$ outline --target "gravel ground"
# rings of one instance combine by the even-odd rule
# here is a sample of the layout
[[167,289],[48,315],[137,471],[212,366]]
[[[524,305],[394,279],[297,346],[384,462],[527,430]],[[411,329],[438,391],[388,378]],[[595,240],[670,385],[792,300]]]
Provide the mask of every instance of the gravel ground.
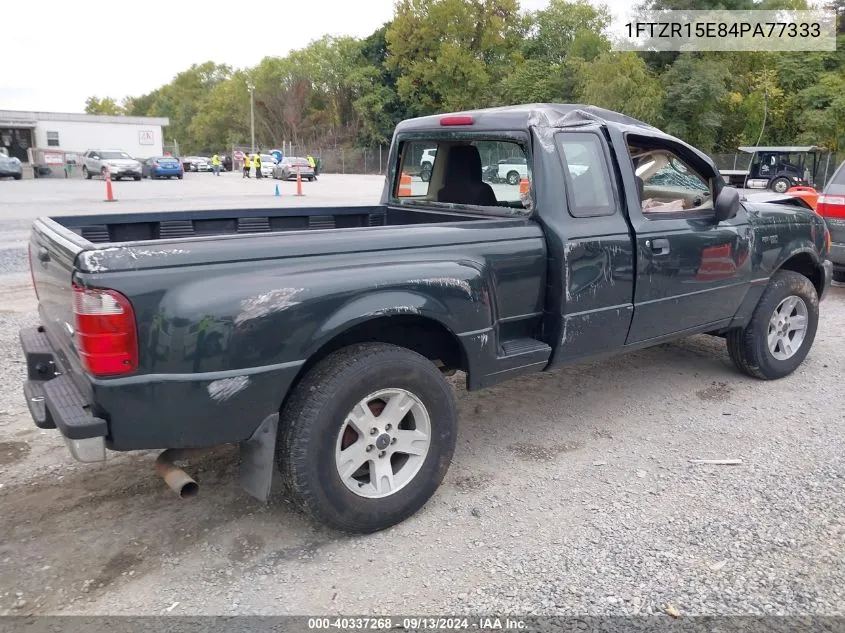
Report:
[[[104,465],[74,463],[55,431],[40,431],[31,423],[20,391],[25,372],[17,342],[18,328],[35,323],[35,303],[23,257],[28,223],[38,214],[188,207],[296,203],[296,198],[265,201],[237,178],[201,181],[205,173],[181,182],[123,183],[120,191],[148,187],[151,198],[99,205],[100,182],[42,180],[0,184],[0,534],[0,614],[388,614],[407,613],[632,614],[636,613],[845,615],[845,452],[843,448],[845,379],[841,335],[845,328],[845,287],[836,287],[821,305],[820,329],[810,356],[793,376],[770,384],[744,377],[731,366],[722,340],[701,335],[614,359],[518,379],[482,392],[466,393],[459,374],[454,379],[461,419],[456,457],[443,485],[425,509],[399,526],[367,537],[343,537],[305,520],[277,495],[265,506],[239,491],[235,447],[223,447],[188,464],[201,486],[198,498],[180,500],[151,473],[155,452],[111,455]],[[372,202],[378,198],[380,178],[322,177],[306,191],[308,203]],[[738,458],[741,466],[713,466],[692,464],[695,458]]]

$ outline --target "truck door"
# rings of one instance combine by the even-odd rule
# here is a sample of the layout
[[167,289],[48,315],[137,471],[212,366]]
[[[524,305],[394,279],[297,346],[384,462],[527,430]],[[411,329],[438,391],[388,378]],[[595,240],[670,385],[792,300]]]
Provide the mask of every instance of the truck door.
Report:
[[556,175],[543,180],[544,199],[547,203],[542,220],[545,224],[549,254],[548,284],[550,303],[547,309],[555,316],[556,331],[549,333],[556,343],[551,367],[616,350],[624,345],[633,312],[634,265],[632,236],[624,214],[621,195],[607,142],[600,126],[580,126],[575,130],[554,133],[555,151],[534,154],[544,162],[543,173]]
[[639,205],[628,211],[636,236],[637,268],[633,319],[626,343],[631,344],[685,331],[694,331],[726,324],[737,311],[751,281],[751,268],[749,257],[751,231],[744,208],[733,219],[717,224],[714,218],[713,199],[717,175],[696,164],[687,152],[668,141],[648,139],[638,146],[636,137],[628,136],[628,148],[634,168],[634,181],[639,193]]

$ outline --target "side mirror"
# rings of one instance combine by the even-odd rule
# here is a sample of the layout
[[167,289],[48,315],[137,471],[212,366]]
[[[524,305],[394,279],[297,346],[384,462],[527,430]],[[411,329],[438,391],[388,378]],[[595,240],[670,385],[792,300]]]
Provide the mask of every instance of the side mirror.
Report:
[[739,192],[733,187],[726,186],[721,189],[714,203],[716,224],[734,218],[737,214],[740,207],[740,199]]

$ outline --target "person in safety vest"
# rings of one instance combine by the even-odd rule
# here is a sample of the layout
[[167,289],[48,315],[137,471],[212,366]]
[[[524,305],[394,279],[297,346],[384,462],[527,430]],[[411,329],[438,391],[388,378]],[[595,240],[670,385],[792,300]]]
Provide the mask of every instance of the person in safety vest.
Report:
[[253,162],[255,169],[256,178],[262,178],[261,167],[261,161],[260,154],[256,153],[253,159]]
[[220,168],[220,159],[219,154],[215,153],[212,158],[212,165],[214,173],[219,176]]
[[242,165],[243,173],[243,178],[250,178],[250,158],[249,154],[245,152],[243,156],[243,167]]

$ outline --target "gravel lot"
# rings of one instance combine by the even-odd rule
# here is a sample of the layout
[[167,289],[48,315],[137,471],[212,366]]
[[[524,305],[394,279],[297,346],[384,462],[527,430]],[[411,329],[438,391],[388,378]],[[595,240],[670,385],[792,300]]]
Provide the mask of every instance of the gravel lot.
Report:
[[[378,200],[382,178],[327,175],[304,185],[306,198],[293,198],[294,184],[282,184],[283,197],[273,198],[274,181],[242,181],[238,174],[189,174],[184,181],[114,183],[117,203],[105,204],[102,181],[56,180],[0,182],[0,535],[0,614],[322,614],[475,613],[612,614],[659,613],[676,608],[681,614],[845,614],[845,450],[845,373],[841,337],[845,329],[845,288],[836,287],[821,305],[822,318],[814,348],[804,365],[791,377],[771,384],[746,378],[732,368],[722,340],[701,335],[616,359],[514,380],[484,392],[467,393],[455,376],[461,422],[456,458],[442,488],[422,511],[394,529],[366,537],[344,537],[309,523],[278,496],[264,506],[240,491],[236,477],[237,451],[227,446],[189,464],[201,487],[199,497],[180,501],[151,471],[156,452],[112,454],[104,465],[85,465],[72,461],[56,431],[41,431],[31,424],[21,392],[24,369],[16,338],[19,327],[37,322],[24,254],[29,224],[37,215],[290,204],[372,203]],[[691,464],[694,458],[740,458],[742,466],[712,466]]]

